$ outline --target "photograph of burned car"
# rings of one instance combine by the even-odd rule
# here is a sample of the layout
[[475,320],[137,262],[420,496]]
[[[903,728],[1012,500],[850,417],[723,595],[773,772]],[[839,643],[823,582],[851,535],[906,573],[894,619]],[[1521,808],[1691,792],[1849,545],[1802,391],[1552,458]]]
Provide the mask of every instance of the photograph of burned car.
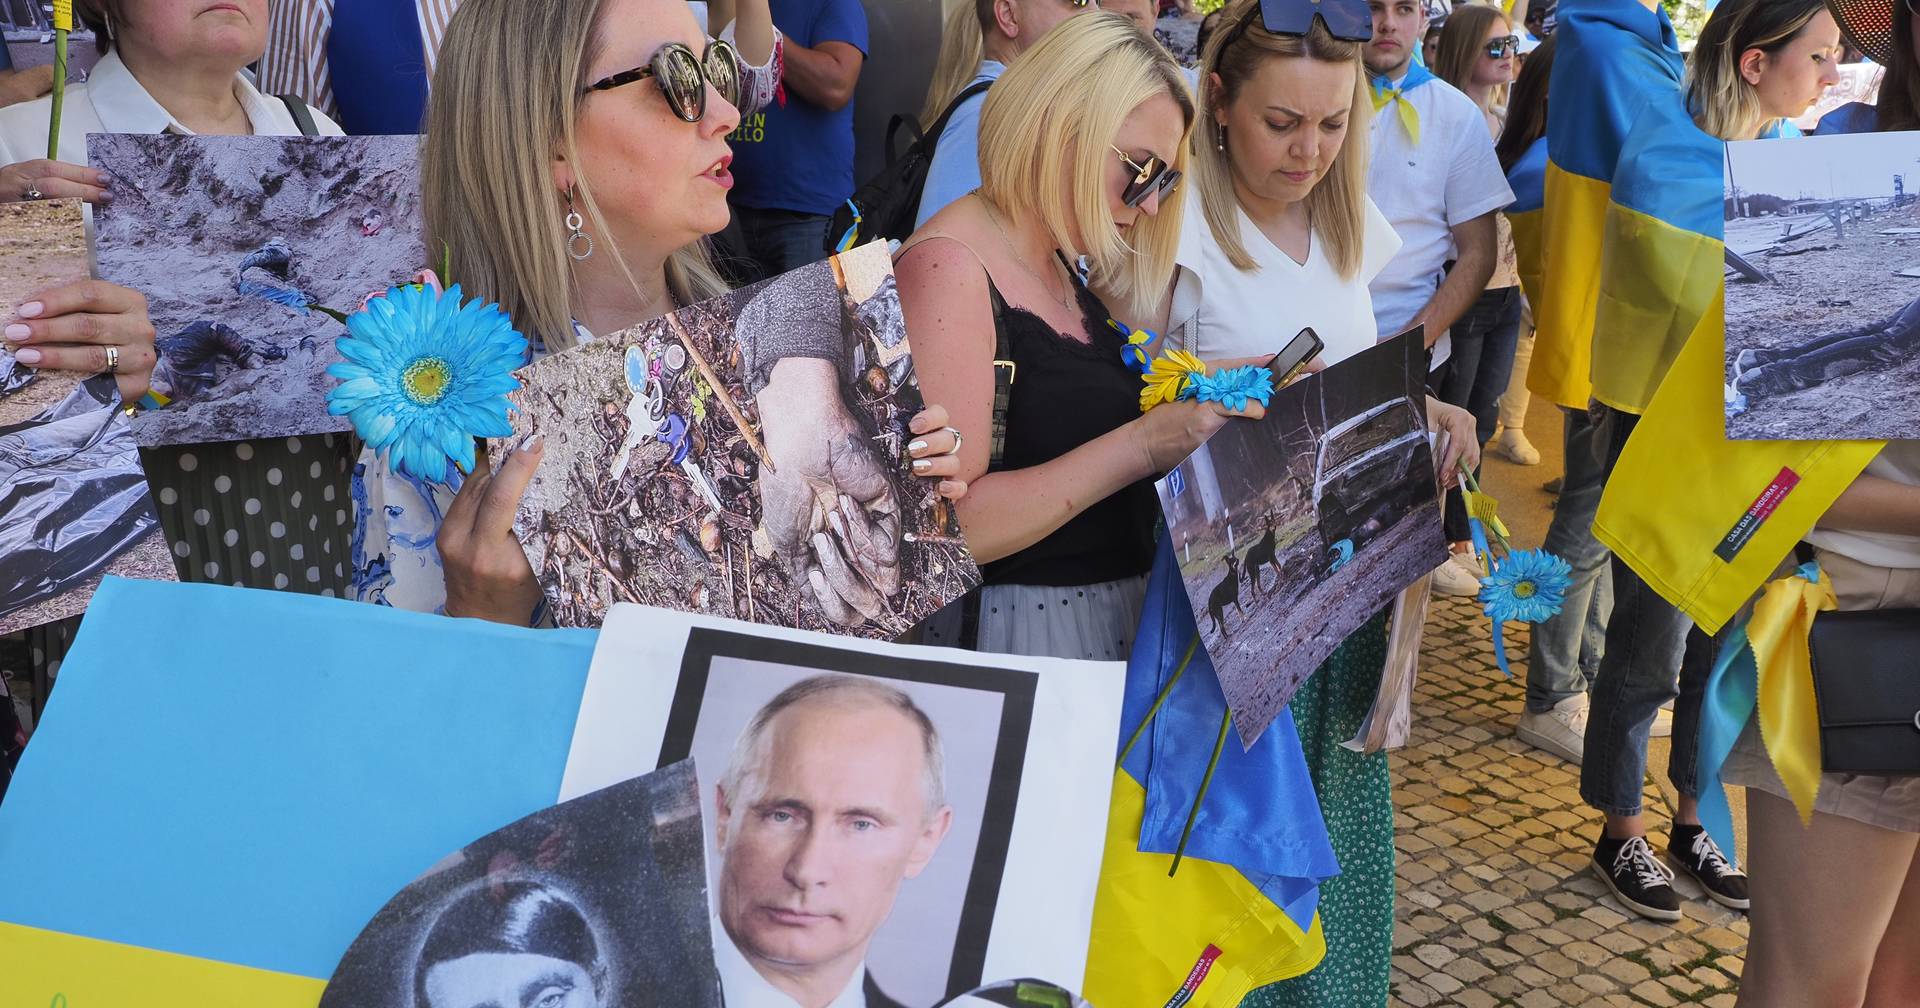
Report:
[[1275,392],[1263,421],[1230,423],[1156,486],[1201,638],[1215,665],[1242,741],[1250,746],[1309,676],[1354,630],[1446,557],[1435,463],[1425,420],[1423,344],[1417,331],[1389,340]]

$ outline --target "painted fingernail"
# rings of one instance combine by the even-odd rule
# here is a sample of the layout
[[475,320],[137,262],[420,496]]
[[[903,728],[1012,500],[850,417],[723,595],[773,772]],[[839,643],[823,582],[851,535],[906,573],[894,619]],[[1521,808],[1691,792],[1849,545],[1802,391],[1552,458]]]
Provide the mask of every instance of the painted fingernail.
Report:
[[521,444],[519,451],[530,454],[536,453],[542,450],[544,446],[544,434],[534,434]]
[[45,310],[42,302],[33,301],[24,303],[16,307],[15,312],[16,317],[23,318],[36,318]]
[[913,470],[917,472],[923,472],[930,468],[932,464],[930,460],[922,459],[915,459],[912,463]]
[[926,449],[929,444],[924,439],[912,441],[908,446],[909,453],[918,453]]
[[107,204],[114,202],[115,197],[113,191],[103,190],[97,198],[97,202]]
[[30,338],[32,331],[30,327],[23,324],[15,323],[7,326],[4,331],[4,338],[13,342],[23,342]]
[[950,496],[960,492],[962,485],[956,481],[948,480],[944,480],[939,483],[937,488],[939,493],[945,496]]
[[34,349],[21,349],[14,355],[20,363],[28,365],[36,365],[41,361],[42,357],[41,351]]

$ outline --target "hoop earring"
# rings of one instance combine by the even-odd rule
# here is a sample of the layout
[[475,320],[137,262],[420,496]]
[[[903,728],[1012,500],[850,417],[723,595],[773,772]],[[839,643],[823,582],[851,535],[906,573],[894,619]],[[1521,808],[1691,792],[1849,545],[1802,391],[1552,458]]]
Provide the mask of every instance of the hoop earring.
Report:
[[[565,225],[570,233],[566,241],[566,250],[570,258],[576,261],[584,261],[592,256],[595,246],[593,240],[583,229],[584,220],[575,209],[572,195],[570,190],[567,194],[568,212],[565,219]],[[584,251],[578,248],[581,242],[585,243]]]

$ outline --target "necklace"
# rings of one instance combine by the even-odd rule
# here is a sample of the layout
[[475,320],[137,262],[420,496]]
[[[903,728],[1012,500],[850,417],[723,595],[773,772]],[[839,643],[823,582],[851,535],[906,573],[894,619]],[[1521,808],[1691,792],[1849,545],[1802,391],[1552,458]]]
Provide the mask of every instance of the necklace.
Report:
[[[1067,313],[1074,312],[1074,306],[1069,298],[1055,295],[1051,287],[1027,262],[1014,247],[992,206],[991,202],[982,197],[980,202],[1014,261]],[[1072,289],[1070,281],[1069,286],[1069,296]]]

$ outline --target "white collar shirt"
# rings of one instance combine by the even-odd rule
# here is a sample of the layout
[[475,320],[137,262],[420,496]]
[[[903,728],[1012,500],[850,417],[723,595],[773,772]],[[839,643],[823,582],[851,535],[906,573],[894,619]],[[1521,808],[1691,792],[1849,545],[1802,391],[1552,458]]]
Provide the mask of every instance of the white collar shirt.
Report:
[[[84,165],[87,155],[87,133],[157,134],[164,133],[191,135],[193,131],[180,124],[140,83],[114,52],[101,58],[87,82],[68,87],[63,112],[59,144],[60,160]],[[0,165],[44,158],[51,99],[45,98],[0,108]],[[291,112],[281,100],[263,95],[243,72],[235,75],[234,90],[256,135],[299,135],[301,131]],[[342,136],[340,127],[317,110],[312,113],[320,135]]]
[[[803,1008],[796,999],[775,987],[760,974],[737,948],[717,918],[712,925],[716,965],[718,970],[727,1008]],[[828,1004],[827,1008],[868,1008],[863,986],[867,968],[863,962],[853,972],[845,988]]]
[[[1419,118],[1420,144],[1413,143],[1392,105],[1382,109],[1372,119],[1368,193],[1404,242],[1398,254],[1370,285],[1381,340],[1400,334],[1432,298],[1444,276],[1444,264],[1456,255],[1451,228],[1511,204],[1515,198],[1499,165],[1482,111],[1469,97],[1437,78],[1405,94]],[[1450,356],[1450,341],[1443,335],[1434,346],[1432,364],[1436,368]]]

